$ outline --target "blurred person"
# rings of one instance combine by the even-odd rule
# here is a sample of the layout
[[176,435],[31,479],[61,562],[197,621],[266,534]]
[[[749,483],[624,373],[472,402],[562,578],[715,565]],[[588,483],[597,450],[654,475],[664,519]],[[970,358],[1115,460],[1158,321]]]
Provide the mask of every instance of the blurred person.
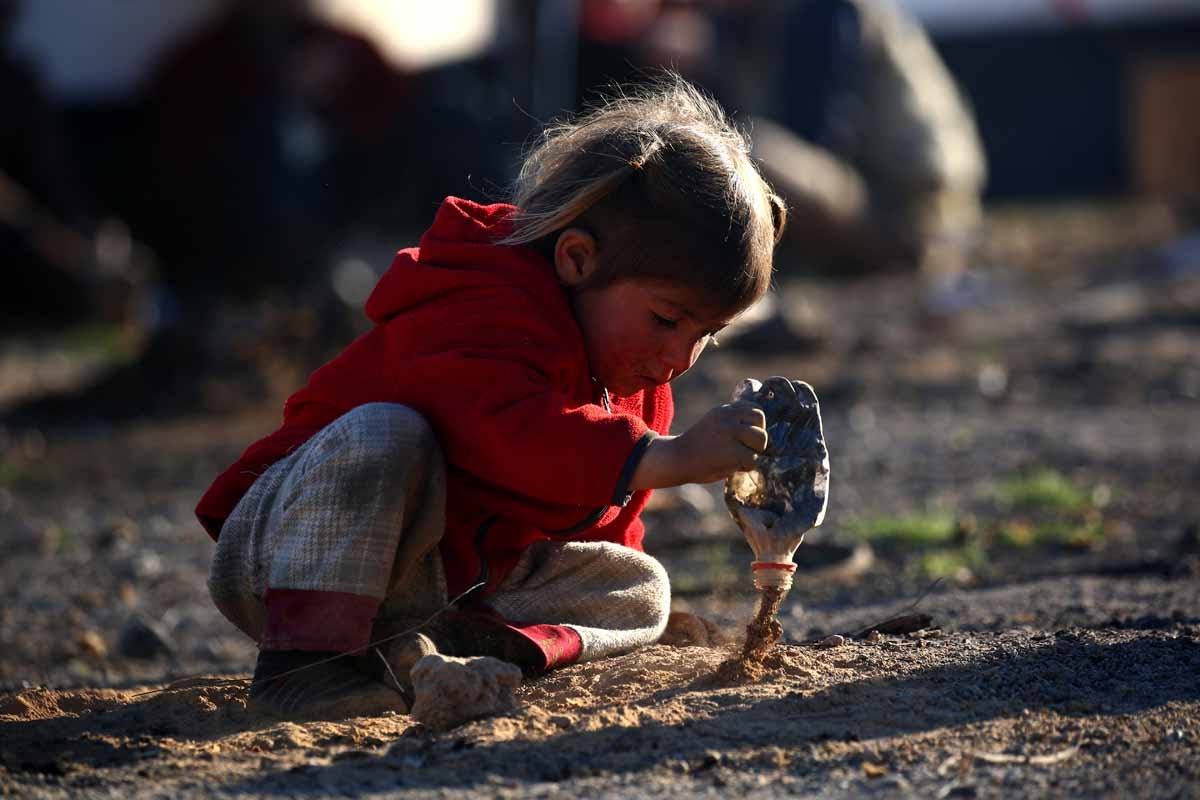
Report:
[[680,436],[667,435],[674,411],[670,382],[691,367],[717,331],[767,290],[785,211],[749,158],[749,143],[710,99],[672,75],[649,88],[618,97],[579,119],[550,127],[524,161],[511,204],[484,205],[448,196],[418,246],[400,251],[365,304],[374,326],[318,371],[285,403],[283,427],[255,443],[211,485],[197,507],[197,517],[217,543],[208,584],[217,608],[260,646],[250,693],[251,706],[285,717],[342,716],[405,709],[410,667],[424,655],[496,656],[533,672],[626,652],[656,642],[667,623],[671,594],[663,566],[643,552],[641,512],[654,488],[718,480],[748,466],[768,442],[761,408],[720,403]]
[[618,83],[628,84],[636,71],[643,64],[638,52],[641,42],[661,12],[663,0],[580,0],[578,14],[578,43],[576,72],[577,88],[577,101],[587,101],[591,92],[602,91],[605,86]]
[[146,88],[148,158],[152,165],[151,206],[145,222],[160,257],[162,281],[148,316],[149,338],[139,358],[100,377],[95,383],[67,393],[37,398],[6,415],[17,424],[73,423],[229,407],[270,391],[271,375],[324,352],[323,336],[337,336],[349,324],[328,280],[329,253],[347,229],[404,189],[385,185],[406,148],[399,136],[407,84],[366,39],[329,25],[306,0],[230,0],[210,22],[171,49],[155,69]]
[[70,157],[59,118],[51,106],[35,69],[11,49],[11,32],[22,10],[20,0],[0,0],[0,245],[0,258],[7,290],[0,295],[0,323],[8,330],[55,329],[90,320],[105,320],[118,323],[131,322],[136,313],[135,288],[148,277],[149,263],[122,223],[99,217]]
[[609,46],[607,61],[597,58],[582,77],[597,84],[651,67],[670,66],[710,90],[725,105],[749,116],[757,160],[789,204],[792,218],[781,259],[841,275],[892,269],[921,269],[928,275],[957,272],[963,266],[966,247],[979,224],[986,163],[971,112],[919,24],[890,0],[799,0],[765,5],[741,0],[711,0],[707,2],[590,0],[584,3],[584,38]]
[[838,272],[920,268],[930,274],[958,272],[964,265],[966,246],[981,220],[981,194],[986,178],[986,163],[971,111],[920,25],[890,0],[798,0],[761,18],[757,43],[773,42],[774,46],[758,48],[758,65],[772,76],[771,87],[753,124],[756,157],[790,203],[794,216],[789,238],[804,259],[823,258]]
[[389,168],[405,151],[400,136],[407,80],[390,66],[372,43],[321,18],[309,0],[230,0],[216,18],[170,50],[153,73],[148,86],[161,239],[167,274],[186,304],[189,294],[214,295],[293,284],[315,277],[334,239],[383,195]]

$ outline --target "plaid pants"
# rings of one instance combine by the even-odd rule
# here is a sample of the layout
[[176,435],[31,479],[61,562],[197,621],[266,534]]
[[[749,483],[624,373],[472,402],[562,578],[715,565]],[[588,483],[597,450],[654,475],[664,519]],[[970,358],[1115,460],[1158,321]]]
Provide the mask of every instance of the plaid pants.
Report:
[[[223,526],[210,571],[209,588],[218,610],[266,649],[352,650],[362,648],[391,622],[428,617],[447,603],[447,589],[437,544],[444,531],[446,483],[443,455],[431,427],[417,412],[397,404],[373,403],[358,407],[339,418],[260,476]],[[669,582],[661,564],[645,554],[610,542],[538,542],[526,550],[513,571],[482,604],[506,619],[572,629],[581,644],[573,659],[586,660],[628,651],[657,640],[665,626],[669,608]],[[329,619],[309,613],[283,624],[268,606],[299,593],[306,601],[328,598]]]

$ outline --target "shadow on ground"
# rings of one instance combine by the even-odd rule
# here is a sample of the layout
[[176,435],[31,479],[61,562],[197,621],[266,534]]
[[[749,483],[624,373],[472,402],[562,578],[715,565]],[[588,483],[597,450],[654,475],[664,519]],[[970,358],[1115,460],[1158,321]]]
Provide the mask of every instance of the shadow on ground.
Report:
[[540,740],[517,739],[489,744],[472,735],[470,727],[447,737],[432,737],[415,728],[379,758],[368,754],[324,767],[308,765],[298,771],[258,777],[225,787],[228,792],[258,794],[267,779],[275,789],[297,790],[317,780],[323,785],[360,785],[371,782],[365,772],[383,771],[394,786],[474,788],[502,778],[528,783],[561,781],[590,775],[641,772],[672,763],[703,767],[714,750],[751,751],[762,746],[804,751],[809,744],[832,740],[855,742],[967,725],[1045,708],[1068,718],[1135,713],[1173,702],[1200,699],[1200,645],[1188,639],[1154,637],[1114,643],[1091,641],[1069,631],[1058,636],[1021,645],[1035,648],[1015,657],[1003,641],[970,664],[950,664],[897,677],[878,677],[837,683],[814,693],[799,685],[781,696],[758,700],[746,693],[716,693],[709,678],[652,695],[635,705],[657,707],[679,701],[708,710],[676,725],[645,721],[630,727],[606,726],[597,730],[559,733]]

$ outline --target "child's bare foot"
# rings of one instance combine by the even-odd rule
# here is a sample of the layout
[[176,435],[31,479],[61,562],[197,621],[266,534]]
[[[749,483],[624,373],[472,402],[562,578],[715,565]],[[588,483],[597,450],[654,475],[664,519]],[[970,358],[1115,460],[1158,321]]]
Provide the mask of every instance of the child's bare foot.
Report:
[[250,689],[248,707],[253,712],[291,719],[339,719],[358,716],[373,716],[389,711],[407,713],[408,706],[401,694],[355,667],[347,657],[325,662],[337,653],[300,651],[260,651]]
[[[430,622],[397,619],[385,627],[376,629],[376,634],[393,635],[392,631],[406,631],[403,635],[379,647],[402,686],[409,687],[407,672],[422,656],[434,653],[458,657],[475,657],[488,656],[517,665],[524,670],[538,669],[546,658],[533,642],[510,628],[497,616],[486,611],[449,609]],[[386,671],[376,677],[392,686],[393,681]],[[375,663],[368,666],[373,670],[382,665]]]
[[371,665],[372,669],[382,670],[376,674],[390,686],[394,685],[403,694],[408,707],[412,707],[414,696],[411,669],[423,657],[441,652],[434,640],[424,633],[412,632],[384,644],[372,651],[379,663]]

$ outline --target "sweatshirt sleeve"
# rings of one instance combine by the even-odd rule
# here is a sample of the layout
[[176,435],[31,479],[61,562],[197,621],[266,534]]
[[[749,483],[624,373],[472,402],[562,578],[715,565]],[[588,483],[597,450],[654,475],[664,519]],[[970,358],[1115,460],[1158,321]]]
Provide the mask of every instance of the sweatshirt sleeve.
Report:
[[[609,410],[599,404],[599,387],[590,385],[585,346],[565,299],[551,295],[558,287],[535,291],[522,286],[487,284],[474,276],[472,285],[455,285],[442,292],[424,285],[420,300],[409,300],[330,363],[315,372],[304,390],[288,402],[293,411],[304,404],[334,397],[344,407],[375,401],[400,403],[418,410],[433,426],[449,465],[504,492],[550,505],[583,507],[588,510],[624,503],[625,490],[649,439],[654,435],[643,416],[658,424],[658,398]],[[431,270],[424,283],[455,274],[451,271]]]
[[433,354],[407,363],[397,391],[402,400],[423,413],[433,423],[449,461],[483,480],[528,497],[552,503],[594,507],[623,504],[628,499],[627,488],[638,460],[655,433],[636,415],[609,411],[596,403],[573,404],[543,365],[555,359],[537,348],[496,346]]
[[649,427],[637,414],[609,411],[594,401],[587,382],[586,354],[580,332],[565,303],[553,303],[538,294],[511,286],[479,286],[442,296],[407,310],[386,323],[388,376],[395,400],[419,410],[434,426],[449,463],[484,481],[522,496],[552,504],[581,506],[592,509],[613,504],[644,451]]

